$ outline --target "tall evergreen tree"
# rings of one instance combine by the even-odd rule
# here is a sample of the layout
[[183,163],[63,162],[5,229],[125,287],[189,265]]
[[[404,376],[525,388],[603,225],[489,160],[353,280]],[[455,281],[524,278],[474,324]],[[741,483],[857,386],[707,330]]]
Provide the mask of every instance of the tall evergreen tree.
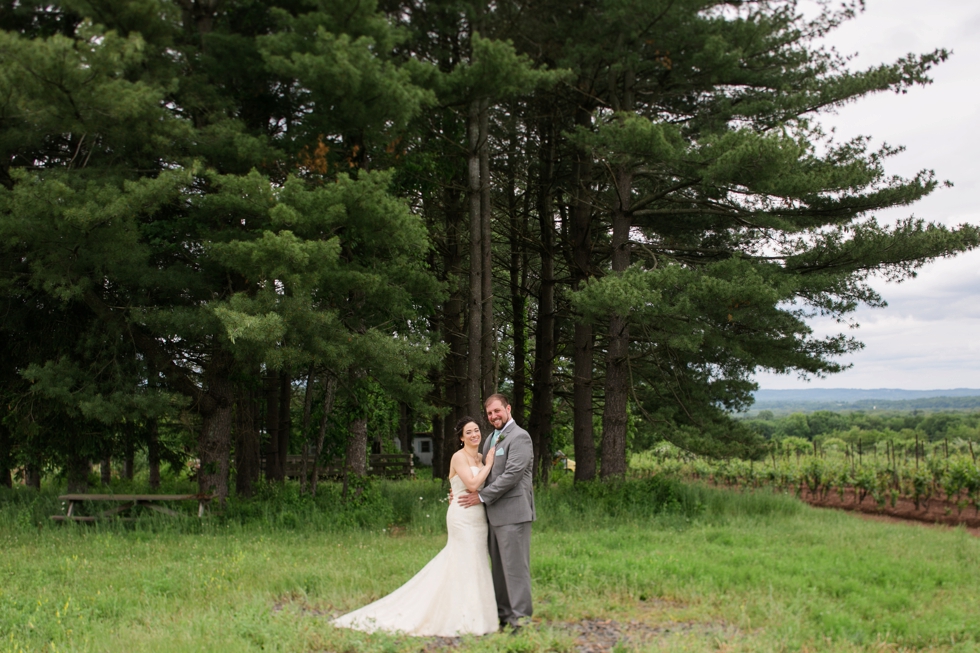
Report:
[[[389,144],[427,98],[404,71],[383,56],[393,48],[388,22],[366,3],[353,12],[343,3],[158,3],[138,5],[126,2],[32,6],[20,13],[18,27],[0,34],[5,112],[3,142],[8,182],[0,196],[0,232],[11,256],[21,256],[29,270],[29,283],[59,301],[84,304],[96,317],[120,330],[171,388],[187,396],[203,421],[198,443],[200,491],[227,495],[235,370],[262,365],[274,368],[309,359],[389,381],[408,398],[423,390],[409,372],[427,367],[438,352],[416,328],[417,315],[435,300],[439,288],[422,266],[427,247],[425,229],[403,204],[388,194]],[[41,23],[57,25],[57,30],[38,31]]]
[[675,425],[672,438],[698,451],[752,454],[753,439],[727,417],[750,401],[751,373],[758,369],[824,374],[842,369],[835,359],[858,345],[844,336],[815,339],[804,319],[815,312],[842,318],[859,304],[884,304],[866,283],[871,274],[904,279],[924,262],[977,246],[980,233],[971,226],[953,229],[909,219],[892,226],[878,224],[871,215],[875,210],[911,204],[938,185],[929,170],[908,179],[887,176],[884,164],[895,149],[869,150],[865,138],[839,144],[822,132],[815,119],[821,112],[878,91],[893,91],[928,82],[927,71],[948,55],[942,50],[861,71],[849,71],[843,58],[820,47],[820,37],[853,14],[850,8],[824,11],[812,21],[801,17],[795,3],[636,2],[609,2],[596,17],[594,35],[617,45],[605,55],[595,92],[603,101],[592,129],[580,129],[572,138],[596,155],[600,180],[596,199],[611,238],[607,271],[576,295],[577,306],[590,321],[603,320],[605,343],[602,475],[613,476],[625,473],[627,408],[631,388],[639,390],[633,401],[651,420]]
[[[753,455],[759,441],[728,417],[749,402],[755,369],[824,374],[842,369],[837,358],[860,345],[846,335],[815,339],[805,321],[813,313],[844,317],[860,304],[884,305],[867,283],[871,275],[907,279],[923,262],[978,246],[975,227],[946,228],[909,219],[890,226],[874,221],[875,210],[911,204],[938,186],[928,170],[906,180],[886,175],[890,149],[871,150],[866,139],[837,143],[818,126],[820,112],[874,93],[928,83],[928,69],[947,58],[943,50],[856,72],[820,39],[855,13],[851,5],[806,20],[792,1],[646,0],[423,2],[114,0],[6,2],[0,17],[0,288],[11,311],[0,327],[11,333],[57,315],[65,327],[41,347],[0,349],[4,398],[52,398],[52,424],[104,401],[111,405],[76,440],[108,442],[138,421],[152,446],[160,411],[147,398],[181,395],[199,419],[200,490],[225,496],[234,447],[241,493],[256,479],[259,446],[267,451],[267,476],[279,479],[295,433],[322,451],[329,409],[336,403],[349,423],[348,458],[363,471],[370,400],[380,391],[402,404],[406,423],[424,401],[435,406],[436,476],[444,474],[453,422],[498,386],[513,387],[518,413],[527,410],[539,473],[546,474],[557,402],[571,402],[578,480],[625,473],[629,411],[638,411],[668,440],[705,453]],[[0,466],[15,459],[35,469],[58,445],[42,443],[14,410],[0,428]],[[106,456],[104,445],[70,453],[65,443],[59,464],[81,470],[80,459]],[[293,421],[293,391],[305,383],[302,416]],[[601,447],[593,435],[596,410],[601,414]]]

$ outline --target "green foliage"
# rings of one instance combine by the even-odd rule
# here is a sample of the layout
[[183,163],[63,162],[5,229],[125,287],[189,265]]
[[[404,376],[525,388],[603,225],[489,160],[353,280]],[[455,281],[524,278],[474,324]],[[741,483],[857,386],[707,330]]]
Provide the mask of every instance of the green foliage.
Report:
[[[629,326],[630,379],[635,399],[654,421],[670,424],[663,437],[684,437],[687,448],[751,457],[760,451],[754,434],[726,422],[725,412],[747,409],[755,369],[821,375],[841,371],[839,357],[862,347],[844,334],[815,338],[806,319],[817,314],[841,318],[862,303],[882,307],[883,299],[866,283],[872,274],[896,281],[912,276],[925,261],[980,245],[980,230],[970,225],[953,230],[911,218],[883,226],[870,215],[875,209],[908,205],[937,188],[933,173],[924,170],[906,179],[887,174],[885,163],[900,150],[886,146],[875,152],[864,137],[841,143],[818,127],[819,112],[875,93],[929,83],[928,71],[949,56],[944,49],[862,71],[850,71],[844,58],[820,45],[820,38],[852,15],[851,8],[822,7],[820,15],[808,19],[788,5],[753,3],[735,10],[723,3],[653,2],[604,2],[580,8],[583,28],[559,23],[560,36],[543,21],[538,27],[566,44],[572,32],[575,44],[561,48],[556,63],[574,71],[579,91],[586,89],[597,100],[571,99],[578,109],[591,114],[566,130],[574,156],[594,158],[596,185],[587,192],[607,248],[595,262],[596,272],[570,295],[573,309],[601,330],[623,318]],[[606,258],[609,246],[630,248],[622,265],[611,268]],[[625,247],[608,242],[608,233],[617,231],[632,242]],[[804,424],[785,435],[813,437]]]
[[[462,276],[475,265],[464,253],[470,126],[494,166],[484,175],[496,220],[506,206],[515,311],[535,318],[528,302],[544,283],[543,254],[555,255],[557,372],[547,383],[566,384],[569,331],[583,321],[595,328],[597,358],[617,337],[605,331],[615,315],[629,326],[628,383],[616,384],[605,405],[629,406],[621,446],[637,448],[665,439],[698,453],[759,459],[767,438],[848,438],[846,425],[821,414],[772,427],[731,419],[750,406],[756,369],[819,375],[841,371],[840,357],[862,346],[843,334],[816,339],[806,320],[818,314],[842,319],[859,305],[883,306],[868,278],[909,279],[927,261],[977,247],[980,232],[968,224],[952,229],[910,218],[885,226],[870,217],[875,210],[910,205],[939,185],[928,169],[903,179],[885,170],[898,148],[871,149],[867,137],[840,142],[818,126],[819,113],[873,94],[928,84],[930,70],[950,54],[942,49],[855,71],[820,39],[855,13],[850,5],[804,16],[793,3],[643,0],[518,4],[231,0],[227,2],[67,0],[49,3],[13,2],[0,17],[0,279],[0,398],[8,408],[0,438],[0,466],[61,467],[148,444],[148,424],[179,419],[201,432],[195,452],[206,471],[223,467],[230,452],[232,413],[271,399],[239,396],[274,371],[338,379],[338,417],[328,420],[328,451],[342,450],[346,420],[369,416],[371,428],[388,434],[396,401],[425,416],[452,403],[459,371],[447,372],[446,361],[466,358],[461,333]],[[968,438],[963,425],[936,423],[901,427],[930,436]],[[632,249],[610,269],[610,233],[627,234]],[[501,376],[515,376],[506,342],[494,355]],[[556,447],[568,429],[561,417],[554,425]],[[53,334],[45,343],[28,342],[42,328]],[[223,485],[201,473],[202,491]],[[501,261],[501,243],[493,242],[491,260]],[[546,396],[575,395],[562,386]]]
[[[642,509],[637,517],[610,514],[601,506],[626,505],[630,499],[597,485],[579,492],[573,484],[539,490],[541,520],[533,531],[531,570],[535,594],[535,623],[517,636],[505,633],[461,640],[461,651],[537,651],[574,650],[577,635],[568,624],[607,622],[654,632],[657,646],[696,651],[717,650],[720,640],[738,650],[876,651],[884,647],[949,651],[971,650],[980,640],[972,609],[980,551],[976,538],[962,531],[905,527],[859,520],[844,514],[810,509],[791,498],[763,491],[738,493],[681,484],[668,492],[682,503],[696,497],[702,506],[694,513]],[[431,643],[415,638],[339,630],[329,626],[329,618],[389,593],[415,573],[445,545],[444,531],[427,526],[444,521],[445,505],[436,503],[439,484],[408,482],[378,484],[401,515],[412,515],[405,531],[354,522],[332,531],[306,519],[250,520],[247,527],[211,516],[193,530],[162,519],[133,524],[19,525],[10,515],[23,512],[24,500],[39,501],[37,493],[0,491],[0,573],[6,579],[0,591],[0,636],[10,649],[205,651],[313,650],[412,651]],[[266,487],[261,501],[280,515],[303,501],[287,487],[274,497]],[[619,486],[624,493],[660,491],[668,485],[633,482]]]
[[[1,149],[7,164],[0,175],[0,277],[7,316],[0,328],[11,339],[59,315],[64,328],[44,346],[3,349],[4,402],[11,407],[0,457],[39,468],[51,463],[84,465],[86,460],[120,452],[123,430],[138,448],[148,437],[144,427],[153,419],[175,419],[180,410],[196,411],[201,432],[197,453],[202,459],[229,449],[233,378],[242,383],[272,368],[330,369],[334,375],[369,378],[398,400],[421,405],[428,386],[425,373],[443,352],[420,322],[439,299],[442,288],[424,264],[431,248],[424,224],[392,190],[390,146],[434,96],[411,81],[412,74],[390,56],[398,35],[372,2],[351,10],[342,3],[315,4],[234,2],[188,9],[170,2],[23,3],[0,24]],[[221,431],[208,434],[206,423],[219,411],[230,411]],[[206,469],[221,467],[218,461],[202,460]]]
[[740,460],[735,458],[721,460],[697,456],[687,451],[665,443],[650,451],[633,455],[630,468],[644,474],[666,474],[712,480],[717,483],[744,488],[770,487],[799,494],[805,489],[814,495],[824,498],[834,490],[842,499],[848,491],[854,490],[860,503],[869,498],[880,506],[904,498],[912,500],[918,509],[924,500],[934,497],[946,501],[948,509],[960,512],[971,504],[975,511],[980,511],[980,467],[975,454],[978,447],[965,440],[930,442],[924,439],[890,437],[896,435],[893,431],[881,432],[861,431],[855,427],[839,436],[820,436],[812,440],[803,437],[786,436],[771,440],[767,458],[759,461]]
[[899,413],[880,411],[872,413],[858,412],[836,413],[828,411],[817,411],[810,413],[792,413],[778,418],[770,414],[742,420],[744,425],[767,439],[780,440],[791,437],[815,441],[822,446],[831,439],[838,439],[857,447],[858,442],[870,445],[879,442],[895,442],[910,448],[917,439],[922,442],[936,442],[946,439],[954,441],[956,450],[964,453],[968,451],[970,441],[980,443],[980,413]]

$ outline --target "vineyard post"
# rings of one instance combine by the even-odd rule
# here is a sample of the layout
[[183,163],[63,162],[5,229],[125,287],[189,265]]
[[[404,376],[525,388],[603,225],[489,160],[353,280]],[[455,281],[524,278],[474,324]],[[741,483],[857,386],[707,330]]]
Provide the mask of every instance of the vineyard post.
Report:
[[968,440],[969,449],[975,465],[977,464],[977,460],[976,455],[974,451],[972,440]]
[[948,473],[949,467],[949,457],[948,442],[948,438],[944,438],[944,452],[946,461],[945,468]]
[[919,465],[919,445],[918,434],[916,431],[915,438],[915,465],[916,471],[918,471]]
[[858,442],[858,446],[859,466],[863,466],[863,458],[862,441],[860,437],[859,436]]

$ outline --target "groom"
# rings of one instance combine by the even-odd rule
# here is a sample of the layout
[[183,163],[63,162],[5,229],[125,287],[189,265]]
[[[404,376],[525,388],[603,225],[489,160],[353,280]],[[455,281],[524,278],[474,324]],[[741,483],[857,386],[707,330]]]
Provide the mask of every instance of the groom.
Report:
[[[489,526],[488,542],[498,614],[501,626],[509,625],[518,629],[532,614],[530,558],[531,522],[536,519],[532,485],[533,457],[532,443],[528,433],[516,424],[511,415],[511,408],[505,396],[495,393],[486,400],[485,405],[488,420],[495,430],[492,436],[483,442],[481,450],[485,463],[493,465],[483,489],[477,494],[463,494],[459,499],[459,504],[467,508],[480,502],[484,503]],[[496,445],[494,461],[486,461],[487,450]]]

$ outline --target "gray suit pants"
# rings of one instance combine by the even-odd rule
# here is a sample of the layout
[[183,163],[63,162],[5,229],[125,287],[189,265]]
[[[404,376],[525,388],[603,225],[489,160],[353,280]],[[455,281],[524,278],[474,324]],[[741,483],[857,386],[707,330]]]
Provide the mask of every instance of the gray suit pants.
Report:
[[522,617],[530,617],[533,613],[531,596],[530,557],[531,521],[522,523],[494,526],[489,524],[488,545],[492,566],[492,574],[499,621],[515,626]]

